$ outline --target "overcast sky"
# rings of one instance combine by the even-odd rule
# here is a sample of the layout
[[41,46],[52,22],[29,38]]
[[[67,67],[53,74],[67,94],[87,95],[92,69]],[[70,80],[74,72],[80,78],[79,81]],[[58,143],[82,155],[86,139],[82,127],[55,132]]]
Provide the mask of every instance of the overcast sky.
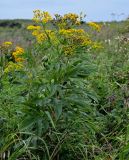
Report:
[[[76,13],[80,13],[81,11],[86,14],[87,14],[87,20],[96,21],[107,20],[111,20],[116,19],[116,20],[125,18],[126,17],[129,15],[129,0],[0,0],[0,19],[20,19],[24,18],[25,19],[29,19],[33,17],[33,13],[32,11],[36,9],[41,9],[45,11],[48,11],[53,14],[56,13],[62,14],[70,12]],[[115,13],[115,16],[111,16],[111,13]],[[124,15],[122,14],[123,12],[124,14]]]

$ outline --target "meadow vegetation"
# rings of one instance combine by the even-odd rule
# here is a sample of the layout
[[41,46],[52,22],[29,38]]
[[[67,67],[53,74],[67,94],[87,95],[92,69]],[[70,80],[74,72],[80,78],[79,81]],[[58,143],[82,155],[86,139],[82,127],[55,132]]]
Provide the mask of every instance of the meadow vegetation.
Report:
[[129,160],[129,40],[128,36],[129,30],[129,21],[117,22],[104,22],[99,23],[89,22],[87,23],[83,22],[84,14],[77,15],[72,13],[66,14],[62,16],[57,14],[53,17],[47,12],[36,10],[34,13],[33,21],[26,20],[0,21],[0,159],[3,160]]

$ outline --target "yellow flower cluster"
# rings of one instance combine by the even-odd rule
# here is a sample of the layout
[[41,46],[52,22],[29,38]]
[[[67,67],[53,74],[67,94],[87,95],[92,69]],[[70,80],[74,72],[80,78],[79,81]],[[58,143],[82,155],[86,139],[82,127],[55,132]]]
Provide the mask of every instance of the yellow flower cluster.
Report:
[[[82,15],[78,16],[77,14],[70,13],[66,14],[63,16],[61,16],[57,14],[55,15],[55,19],[53,19],[52,23],[56,26],[56,30],[47,30],[45,25],[44,24],[52,20],[52,19],[51,15],[47,12],[46,12],[38,10],[34,11],[34,17],[33,19],[34,21],[39,23],[39,25],[42,21],[43,25],[40,26],[36,25],[38,26],[31,25],[27,27],[28,30],[32,30],[32,35],[35,36],[38,43],[43,43],[47,42],[56,47],[57,48],[62,48],[62,52],[66,55],[70,55],[74,53],[78,53],[78,50],[81,49],[83,50],[89,48],[99,48],[100,46],[96,43],[93,42],[89,36],[84,30],[85,29],[76,29],[73,27],[77,25],[78,24],[79,24],[83,17]],[[94,29],[98,31],[100,31],[101,27],[97,24],[93,22],[89,22],[88,25],[92,27]]]
[[46,40],[46,36],[45,33],[41,32],[39,32],[35,30],[35,31],[32,32],[32,35],[36,37],[37,42],[40,43]]
[[2,46],[6,48],[10,47],[10,45],[11,47],[13,43],[9,41],[5,41],[7,42],[3,42]]
[[24,49],[18,46],[15,48],[15,50],[12,54],[15,60],[15,62],[23,62],[24,60],[24,59],[20,57],[23,55],[24,51]]
[[28,30],[32,30],[32,35],[36,37],[38,43],[40,43],[46,39],[46,36],[43,32],[41,26],[38,26],[30,25],[27,27]]
[[35,36],[36,36],[37,42],[40,43],[41,43],[46,40],[47,37],[46,37],[45,33],[39,33],[39,34],[35,32],[31,33]]
[[80,23],[79,16],[77,14],[69,13],[67,14],[65,14],[63,18],[64,21],[70,21],[74,24],[75,24],[79,25]]
[[96,23],[92,22],[90,22],[87,24],[95,30],[99,32],[101,30],[101,26]]
[[87,37],[86,39],[86,37],[83,39],[82,46],[92,46],[93,42],[90,38]]
[[30,25],[26,28],[29,30],[40,30],[41,28],[41,26],[38,26]]
[[18,63],[17,64],[12,62],[9,62],[7,66],[4,71],[4,73],[7,73],[15,71],[20,71],[23,67],[23,65]]
[[[24,49],[18,46],[15,48],[14,52],[12,52],[12,48],[11,47],[13,43],[9,41],[5,41],[7,42],[3,42],[1,46],[0,44],[1,54],[2,61],[3,59],[1,66],[2,64],[2,71],[3,69],[4,73],[7,73],[18,70],[22,70],[20,69],[23,68],[23,64],[20,62],[23,62],[25,59],[21,57],[23,55],[24,51]],[[9,60],[13,58],[14,60],[14,62]],[[6,55],[7,53],[7,57]]]
[[78,46],[87,46],[92,45],[92,41],[91,40],[88,36],[89,35],[86,35],[85,31],[82,29],[66,29],[68,30],[63,29],[58,31],[60,32],[59,33],[64,36],[68,41],[69,39],[70,44]]
[[86,15],[82,15],[82,13],[79,15],[72,13],[67,13],[69,14],[65,14],[64,16],[58,15],[60,14],[55,14],[55,17],[52,22],[54,25],[55,26],[60,29],[69,29],[74,27],[72,26],[75,26],[80,25],[82,20],[85,16]]
[[54,31],[45,29],[45,31],[42,27],[41,29],[41,26],[36,26],[30,25],[26,28],[29,30],[32,30],[32,35],[36,37],[37,42],[39,43],[46,42],[44,41],[48,39],[48,37],[55,43],[53,44],[57,43],[57,37],[55,36],[55,32]]
[[41,27],[42,26],[38,26],[30,25],[26,28],[29,30],[32,30],[32,32],[33,30],[32,35],[36,37],[38,43],[40,43],[45,40],[46,40],[46,36]]
[[63,46],[62,48],[65,55],[73,55],[75,51],[76,47],[75,49],[75,46],[71,45],[66,45],[68,46]]
[[82,29],[61,29],[60,31],[59,29],[59,34],[67,36],[71,36],[75,34],[84,34],[86,32]]
[[43,22],[41,23],[46,23],[52,20],[52,16],[47,12],[42,11],[38,10],[35,10],[34,13],[33,21],[35,21],[36,23]]

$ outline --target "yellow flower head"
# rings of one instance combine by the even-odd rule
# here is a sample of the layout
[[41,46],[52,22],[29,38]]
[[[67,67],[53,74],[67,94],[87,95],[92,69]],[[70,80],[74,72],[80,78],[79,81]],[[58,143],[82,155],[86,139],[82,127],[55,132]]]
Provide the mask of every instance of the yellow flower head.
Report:
[[64,20],[68,20],[66,19],[77,21],[77,19],[80,17],[76,14],[72,13],[67,13],[69,14],[65,14],[63,18]]
[[69,14],[65,14],[63,17],[63,21],[68,22],[69,24],[69,22],[73,24],[71,25],[80,25],[80,18],[77,14],[71,13],[67,13]]
[[37,36],[41,33],[37,30],[34,30],[32,33],[33,36]]
[[15,50],[12,54],[15,60],[15,62],[23,62],[23,58],[19,57],[20,56],[23,54],[24,54],[24,49],[18,46],[15,48]]
[[101,30],[101,26],[96,23],[92,22],[89,22],[88,25],[94,29],[94,30],[99,31]]
[[72,45],[67,45],[69,46],[64,46],[63,49],[65,55],[73,55],[75,50],[75,47]]
[[17,46],[15,50],[17,53],[22,54],[24,53],[24,49],[18,46]]
[[58,32],[62,35],[69,36],[71,36],[75,34],[84,34],[86,32],[82,29],[62,29]]
[[8,41],[4,42],[3,42],[2,46],[3,44],[3,46],[8,48],[9,47],[12,45],[12,42]]
[[43,33],[41,33],[37,35],[36,38],[38,43],[40,43],[46,40],[46,35]]
[[41,22],[46,23],[52,20],[52,16],[48,13],[50,12],[48,12],[38,10],[34,10],[36,11],[32,11],[34,12],[34,16],[33,19],[36,23]]
[[87,38],[85,38],[82,44],[82,46],[91,46],[93,42],[92,41],[91,39]]
[[26,59],[20,58],[15,58],[15,62],[24,62],[25,60]]
[[18,64],[11,62],[10,61],[4,71],[4,73],[7,73],[16,71],[20,71],[23,67],[23,65],[22,64]]
[[30,25],[26,28],[29,30],[40,30],[41,28],[41,26],[38,26]]

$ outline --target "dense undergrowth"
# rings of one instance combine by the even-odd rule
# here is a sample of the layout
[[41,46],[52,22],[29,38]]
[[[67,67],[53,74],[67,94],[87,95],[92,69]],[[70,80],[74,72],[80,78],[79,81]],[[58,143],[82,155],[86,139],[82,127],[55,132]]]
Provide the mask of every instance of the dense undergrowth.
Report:
[[[0,75],[0,148],[0,159],[3,160],[80,160],[128,160],[129,158],[129,70],[129,42],[128,38],[121,36],[122,32],[116,38],[116,34],[110,38],[110,34],[108,30],[104,32],[107,28],[94,23],[88,23],[86,29],[81,29],[82,25],[81,23],[83,16],[74,14],[67,14],[63,16],[56,15],[54,19],[50,16],[48,12],[42,12],[38,10],[34,12],[34,19],[35,25],[28,26],[27,29],[32,31],[34,37],[33,42],[26,50],[18,46],[15,47],[11,42],[3,42],[0,47],[0,52],[1,56],[0,63],[1,70]],[[50,31],[46,26],[48,22],[52,23],[53,27]]]

